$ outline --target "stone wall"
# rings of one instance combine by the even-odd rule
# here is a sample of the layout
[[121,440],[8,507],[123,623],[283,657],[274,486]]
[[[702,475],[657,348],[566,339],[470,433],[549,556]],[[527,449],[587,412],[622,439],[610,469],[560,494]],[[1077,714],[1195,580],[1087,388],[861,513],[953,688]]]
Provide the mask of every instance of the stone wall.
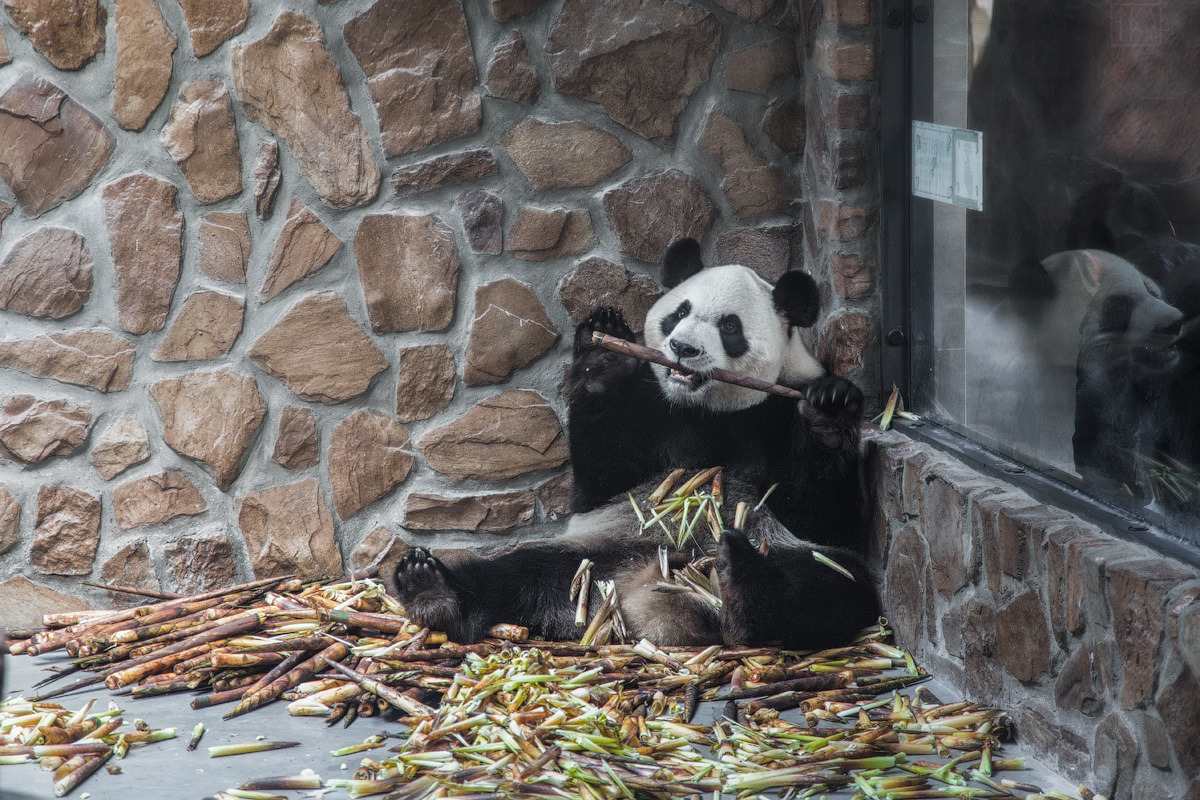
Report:
[[687,234],[702,239],[709,260],[742,261],[772,279],[788,268],[814,272],[828,301],[814,341],[828,367],[875,388],[875,13],[867,0],[377,0],[81,0],[69,19],[52,0],[2,0],[0,49],[0,620],[26,624],[43,608],[126,601],[79,584],[88,579],[180,592],[286,571],[316,576],[396,554],[406,544],[479,550],[552,534],[560,528],[567,488],[560,380],[575,324],[600,301],[616,305],[637,322],[656,296],[654,264],[670,241]]
[[1063,510],[1042,504],[1007,483],[981,475],[955,459],[897,433],[871,436],[867,448],[875,518],[875,555],[884,576],[885,607],[900,646],[912,650],[922,664],[973,699],[1008,709],[1018,735],[1052,768],[1113,800],[1200,800],[1200,571],[1136,544],[1116,539]]

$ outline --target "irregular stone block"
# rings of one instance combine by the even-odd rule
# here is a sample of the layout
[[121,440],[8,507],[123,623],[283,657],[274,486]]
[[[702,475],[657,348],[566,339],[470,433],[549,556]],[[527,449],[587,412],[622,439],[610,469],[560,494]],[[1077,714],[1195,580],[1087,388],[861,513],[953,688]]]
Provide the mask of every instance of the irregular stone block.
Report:
[[782,36],[772,40],[736,51],[725,57],[726,89],[763,94],[774,79],[786,76],[796,77],[800,74],[796,50],[798,45],[794,37]]
[[1194,589],[1186,593],[1171,609],[1172,623],[1172,637],[1176,651],[1194,674],[1200,674],[1200,601],[1200,589]]
[[454,394],[456,370],[453,353],[449,346],[442,344],[430,344],[399,349],[397,362],[396,417],[399,422],[406,423],[429,418],[449,407]]
[[103,392],[123,391],[127,388],[132,374],[135,355],[133,345],[123,338],[102,330],[79,330],[40,335],[33,338],[0,342],[0,366],[8,367],[42,378],[50,378],[66,383],[90,387]]
[[498,172],[498,165],[490,150],[484,149],[477,149],[441,156],[418,163],[411,167],[397,170],[392,174],[392,183],[398,195],[408,195],[423,192],[445,184],[459,182],[481,178]]
[[1158,651],[1162,642],[1165,623],[1164,609],[1168,593],[1172,587],[1193,577],[1193,573],[1163,559],[1146,558],[1130,562],[1110,563],[1106,573],[1106,590],[1113,617],[1113,634],[1123,667],[1120,695],[1121,702],[1128,709],[1152,701],[1156,675],[1160,667]]
[[257,366],[284,383],[301,398],[332,404],[343,402],[366,391],[375,375],[387,368],[387,361],[378,347],[351,316],[344,300],[337,293],[328,292],[307,297],[298,302],[270,329],[256,340],[247,355]]
[[405,524],[408,528],[418,530],[457,530],[491,532],[501,532],[509,530],[532,519],[534,511],[534,494],[528,491],[465,497],[445,497],[431,494],[415,493],[408,494],[405,515]]
[[644,261],[659,263],[668,245],[687,236],[702,241],[710,229],[715,216],[714,206],[698,182],[690,176],[675,170],[668,171],[633,179],[606,193],[603,198],[604,207],[622,250]]
[[63,91],[40,77],[23,75],[0,98],[0,176],[11,188],[23,212],[30,217],[35,217],[78,195],[108,162],[115,146],[115,137],[93,115],[69,99]]
[[236,584],[236,569],[230,544],[220,532],[179,538],[164,545],[163,554],[166,560],[167,585],[171,590],[182,594],[191,595]]
[[242,328],[245,303],[244,298],[225,294],[214,290],[202,290],[189,295],[151,357],[155,361],[170,362],[214,359],[229,352]]
[[822,365],[832,374],[840,376],[848,376],[863,364],[863,354],[873,335],[873,328],[870,320],[866,315],[856,312],[841,312],[827,318],[821,331],[819,352]]
[[0,484],[0,555],[17,544],[18,538],[21,509],[21,505],[9,492],[6,487]]
[[141,130],[164,98],[168,90],[172,72],[172,55],[177,45],[176,39],[165,23],[154,0],[116,0],[115,11],[117,44],[114,88],[112,102],[112,113],[121,127],[128,130]]
[[212,470],[218,486],[223,491],[228,489],[240,474],[242,457],[266,415],[266,409],[253,378],[225,368],[210,372],[192,372],[183,378],[159,381],[151,386],[150,392],[159,407],[163,425],[163,440],[176,452],[199,461]]
[[75,70],[83,67],[105,48],[105,29],[107,13],[97,0],[76,0],[66,7],[55,0],[4,0],[4,6],[17,26],[30,40],[34,47],[56,67],[63,70]]
[[896,538],[890,547],[886,575],[884,598],[886,614],[895,632],[897,644],[908,651],[924,645],[926,628],[924,587],[928,584],[928,561],[925,542],[913,526],[907,526]]
[[39,463],[51,457],[72,455],[85,440],[91,420],[91,407],[86,405],[77,405],[65,400],[40,401],[30,395],[13,395],[6,399],[0,409],[0,455],[23,466]]
[[870,43],[839,40],[825,40],[818,42],[813,61],[819,74],[825,77],[844,82],[874,79],[877,75],[877,65],[874,48]]
[[786,209],[797,196],[797,189],[781,168],[768,162],[748,140],[743,129],[717,105],[710,112],[699,142],[700,149],[719,166],[724,175],[720,186],[737,219]]
[[844,300],[862,299],[874,292],[877,266],[872,255],[865,257],[850,253],[832,253],[830,257],[830,265],[835,293]]
[[1028,590],[1020,595],[1012,602],[996,613],[997,653],[999,660],[1017,679],[1027,683],[1035,681],[1048,672],[1050,665],[1050,636],[1045,614],[1036,590]]
[[150,454],[148,437],[144,428],[136,418],[131,416],[122,416],[102,433],[92,450],[90,458],[92,466],[105,480],[109,480],[132,466],[147,460]]
[[[155,591],[161,589],[151,561],[149,550],[145,542],[139,541],[127,545],[119,550],[102,564],[100,578],[103,583]],[[109,601],[113,608],[123,608],[142,604],[147,600],[122,592],[108,592]]]
[[676,120],[694,91],[706,81],[721,38],[718,23],[712,15],[697,8],[663,0],[617,0],[600,4],[586,0],[566,0],[551,31],[545,48],[556,90],[600,104],[607,116],[649,140],[662,144],[673,136]]
[[129,176],[104,186],[103,200],[117,282],[118,319],[122,328],[131,333],[140,334],[160,330],[165,324],[181,267],[183,216],[176,203],[176,191],[173,185],[143,173]]
[[93,264],[91,255],[80,235],[66,229],[42,227],[36,230],[16,242],[0,264],[0,308],[34,317],[61,319],[78,312],[89,299],[93,278]]
[[278,163],[278,142],[274,139],[269,139],[263,142],[254,170],[254,191],[256,216],[262,219],[270,216],[275,198],[281,179],[281,173]]
[[442,140],[478,130],[482,121],[481,99],[475,90],[477,73],[463,9],[457,0],[379,0],[367,11],[351,20],[343,30],[345,41],[363,69],[378,118],[384,154],[389,157],[419,149]]
[[726,231],[719,236],[716,243],[716,264],[739,264],[749,267],[773,285],[792,265],[792,233],[799,233],[799,229],[787,225],[773,228],[756,229],[752,228],[737,228]]
[[1112,713],[1096,729],[1093,745],[1095,780],[1094,791],[1107,797],[1119,797],[1132,798],[1131,794],[1139,752],[1138,742],[1125,719],[1118,713]]
[[509,231],[506,245],[509,253],[520,260],[539,261],[581,255],[599,243],[593,228],[589,212],[585,209],[568,210],[564,209],[541,209],[523,205],[518,211],[517,217]]
[[263,125],[268,131],[287,140],[303,174],[327,205],[340,209],[369,202],[377,195],[381,175],[365,130],[350,108],[349,98],[338,69],[325,48],[325,38],[317,22],[299,12],[285,11],[277,17],[270,31],[262,40],[232,48],[231,65],[235,89],[249,119]]
[[[997,660],[997,638],[995,614],[991,607],[976,600],[971,600],[966,604],[963,615],[964,621],[962,628],[965,688],[968,695],[983,703],[994,703],[999,700],[1005,678]],[[936,564],[936,560],[932,560],[930,564]],[[936,558],[931,551],[931,558]]]
[[486,70],[485,85],[487,92],[493,96],[518,102],[533,103],[540,94],[540,83],[534,67],[530,59],[524,38],[519,30],[515,30],[497,45]]
[[199,80],[184,86],[160,135],[161,143],[182,171],[194,195],[203,203],[211,203],[239,194],[242,190],[241,158],[231,98],[224,84],[214,80]]
[[567,472],[542,484],[535,489],[535,494],[542,507],[545,521],[554,521],[566,517],[570,512],[570,495],[572,488],[573,480],[571,472]]
[[717,5],[727,10],[750,22],[758,22],[764,18],[775,4],[775,0],[715,0]]
[[199,229],[200,243],[199,267],[203,274],[213,279],[235,283],[245,283],[245,269],[251,253],[251,236],[247,216],[241,212],[213,212],[202,218]]
[[401,559],[411,550],[404,541],[385,526],[380,525],[369,532],[354,550],[350,558],[352,568],[356,570],[371,567],[377,568],[380,580],[394,592],[393,579],[396,567]]
[[226,41],[239,33],[244,29],[249,13],[249,0],[178,0],[184,11],[185,20],[189,30],[195,55],[201,57],[211,53]]
[[11,213],[14,207],[9,203],[0,200],[0,234],[2,234],[2,223]]
[[628,163],[632,158],[631,151],[615,136],[600,128],[580,122],[553,123],[530,117],[510,131],[500,140],[508,153],[535,190],[565,187],[579,187],[592,185]]
[[571,325],[578,326],[594,310],[600,306],[605,305],[618,309],[634,332],[639,334],[644,328],[646,313],[663,293],[657,284],[634,274],[619,265],[598,257],[592,257],[582,261],[559,282],[558,294],[570,317]]
[[498,22],[504,22],[533,12],[542,6],[547,0],[490,0],[492,14]]
[[454,298],[460,267],[452,231],[435,217],[426,215],[372,214],[364,217],[355,235],[353,244],[372,328],[376,333],[419,330],[436,331],[449,327],[454,311]]
[[293,199],[286,222],[278,237],[259,296],[264,304],[293,284],[327,265],[342,243],[316,215],[297,200]]
[[42,574],[68,575],[85,575],[90,574],[100,538],[101,508],[100,498],[76,488],[46,484],[38,490],[34,537],[30,552],[30,564]]
[[1110,678],[1108,666],[1109,649],[1105,643],[1101,645],[1085,645],[1077,649],[1068,659],[1059,673],[1055,688],[1056,706],[1063,711],[1078,711],[1088,716],[1099,716],[1104,709]]
[[456,203],[461,214],[464,231],[471,250],[476,253],[498,254],[502,252],[503,231],[502,226],[503,203],[498,197],[483,190],[473,190],[460,195]]
[[797,155],[804,152],[806,141],[806,107],[794,98],[771,101],[764,115],[762,125],[763,130],[775,145],[787,155]]
[[0,618],[4,619],[6,627],[25,629],[41,629],[44,614],[85,610],[91,608],[86,602],[78,598],[58,592],[46,586],[34,583],[24,576],[18,575],[0,584]]
[[555,411],[544,398],[534,392],[518,390],[488,398],[478,403],[459,419],[425,434],[417,445],[430,467],[459,483],[467,479],[484,481],[499,480],[537,470],[561,466],[567,459],[566,441]]
[[414,460],[409,437],[404,428],[381,412],[371,409],[362,409],[341,422],[333,430],[327,456],[335,507],[340,518],[347,519],[371,503],[388,494],[407,477]]
[[179,516],[200,514],[207,510],[207,505],[192,482],[182,472],[168,471],[159,474],[123,483],[114,489],[113,500],[115,518],[120,529],[127,530],[146,524],[161,524]]
[[1187,779],[1193,781],[1200,779],[1200,750],[1195,746],[1200,740],[1200,682],[1190,670],[1185,668],[1159,695],[1156,706],[1165,726],[1181,769]]
[[326,507],[316,478],[245,494],[237,503],[239,526],[247,548],[255,577],[260,578],[295,574],[304,579],[313,579],[344,574],[342,559],[336,543],[333,518]]
[[303,470],[317,464],[319,460],[318,439],[315,416],[311,410],[298,407],[287,407],[282,411],[272,457],[283,467],[290,470]]
[[554,345],[558,337],[558,332],[531,287],[510,278],[505,278],[481,286],[476,291],[474,316],[468,341],[464,380],[467,385],[479,385],[503,381],[514,371],[528,364]]
[[12,63],[9,54],[7,45],[2,28],[0,31],[0,67]]

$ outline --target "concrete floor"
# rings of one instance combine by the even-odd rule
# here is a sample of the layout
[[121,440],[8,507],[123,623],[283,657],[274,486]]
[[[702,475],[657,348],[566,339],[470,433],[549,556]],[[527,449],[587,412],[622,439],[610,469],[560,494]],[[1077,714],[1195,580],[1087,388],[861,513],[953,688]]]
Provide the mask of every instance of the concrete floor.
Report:
[[[364,756],[382,760],[397,742],[389,742],[385,748],[340,758],[330,756],[330,751],[358,743],[378,731],[402,732],[403,726],[384,717],[359,719],[346,730],[340,723],[327,728],[319,717],[290,717],[282,701],[226,722],[222,717],[230,705],[196,711],[190,707],[188,693],[140,699],[113,694],[100,687],[58,699],[66,708],[77,709],[94,696],[102,709],[112,698],[124,709],[127,726],[136,718],[144,719],[152,728],[176,727],[178,737],[131,751],[123,761],[109,760],[121,768],[121,775],[111,775],[102,770],[67,797],[78,798],[88,792],[91,800],[197,800],[256,778],[296,774],[308,767],[325,779],[350,778]],[[34,765],[0,766],[0,800],[37,800],[54,797],[51,775]],[[4,696],[36,694],[31,685],[44,677],[47,666],[64,663],[63,657],[7,657]],[[301,742],[298,747],[258,754],[208,758],[207,746],[255,741],[260,736],[269,740]],[[1035,770],[1005,775],[1076,796],[1074,787],[1034,764]],[[702,704],[695,722],[710,725],[720,708],[717,703]],[[198,748],[192,752],[185,750],[196,722],[203,722],[207,729]],[[957,698],[954,692],[933,680],[924,684],[946,703]],[[1030,755],[1007,743],[1004,749],[1005,756]],[[852,790],[826,794],[830,800],[851,797]],[[332,790],[328,795],[331,799],[349,797],[343,790]],[[315,796],[310,792],[285,792],[295,798]]]

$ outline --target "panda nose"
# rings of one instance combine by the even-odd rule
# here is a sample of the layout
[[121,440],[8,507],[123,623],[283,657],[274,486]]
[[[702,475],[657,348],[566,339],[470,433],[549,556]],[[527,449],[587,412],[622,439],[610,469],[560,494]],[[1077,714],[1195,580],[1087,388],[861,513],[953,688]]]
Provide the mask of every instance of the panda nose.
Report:
[[698,356],[701,352],[698,348],[678,340],[671,340],[670,347],[676,357],[680,359]]

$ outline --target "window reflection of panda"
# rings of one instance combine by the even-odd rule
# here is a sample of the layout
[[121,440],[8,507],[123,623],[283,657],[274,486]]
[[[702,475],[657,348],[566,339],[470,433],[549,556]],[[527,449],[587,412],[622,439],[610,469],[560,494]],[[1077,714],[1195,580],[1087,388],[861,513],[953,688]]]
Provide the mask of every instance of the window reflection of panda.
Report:
[[[859,470],[859,428],[863,394],[846,379],[825,377],[795,329],[813,325],[818,309],[817,289],[810,276],[790,271],[773,287],[744,266],[703,267],[697,242],[685,239],[669,248],[663,262],[663,284],[669,291],[649,310],[646,343],[699,373],[690,377],[593,346],[593,331],[634,339],[619,312],[601,307],[579,326],[568,376],[569,434],[574,481],[571,522],[566,533],[551,542],[521,547],[494,558],[470,560],[447,567],[422,549],[413,550],[398,566],[396,577],[402,602],[415,620],[461,641],[478,640],[493,623],[516,622],[549,639],[578,638],[568,587],[582,558],[593,560],[591,610],[600,605],[595,580],[614,580],[622,616],[632,638],[646,637],[660,645],[730,643],[818,647],[847,642],[880,614],[873,579],[863,562],[867,526]],[[625,494],[644,499],[672,467],[700,468],[724,466],[726,529],[715,549],[722,609],[719,613],[693,594],[654,591],[660,576],[657,548],[666,541],[653,529],[643,531]],[[710,380],[704,373],[719,367],[766,380],[805,387],[806,400],[794,401]],[[729,516],[740,500],[754,506],[774,483],[767,507],[751,516],[744,533],[728,527]],[[813,557],[816,548],[853,574],[853,582]],[[682,564],[693,554],[676,553],[672,559]]]

